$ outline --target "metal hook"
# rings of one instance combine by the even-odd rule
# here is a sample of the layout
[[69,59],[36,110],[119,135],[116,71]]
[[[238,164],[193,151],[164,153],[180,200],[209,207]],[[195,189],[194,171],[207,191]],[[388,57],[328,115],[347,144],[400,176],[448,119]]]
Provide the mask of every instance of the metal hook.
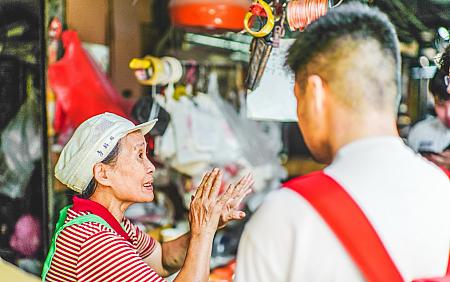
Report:
[[343,0],[340,0],[336,5],[335,3],[332,7],[330,4],[330,8],[336,8],[342,4]]

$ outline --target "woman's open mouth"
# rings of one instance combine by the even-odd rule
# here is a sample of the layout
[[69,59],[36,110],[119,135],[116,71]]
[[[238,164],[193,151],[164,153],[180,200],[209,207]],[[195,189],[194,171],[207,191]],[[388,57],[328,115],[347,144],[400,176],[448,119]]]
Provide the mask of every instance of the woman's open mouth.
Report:
[[152,182],[146,182],[148,183],[144,183],[143,188],[144,186],[144,189],[149,191],[153,191],[153,187]]

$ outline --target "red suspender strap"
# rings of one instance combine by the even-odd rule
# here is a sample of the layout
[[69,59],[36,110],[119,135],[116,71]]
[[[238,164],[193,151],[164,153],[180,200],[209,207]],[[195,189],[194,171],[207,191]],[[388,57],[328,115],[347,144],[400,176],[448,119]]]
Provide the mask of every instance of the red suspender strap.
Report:
[[298,193],[312,205],[334,232],[341,242],[367,280],[371,282],[383,281],[398,282],[403,281],[401,276],[373,227],[359,207],[345,190],[334,180],[322,172],[318,172],[288,181],[284,186]]
[[450,276],[450,251],[449,253],[449,257],[447,269],[446,275],[449,276]]
[[443,172],[450,178],[450,170],[449,170],[446,168],[442,166],[440,167]]
[[[450,170],[449,170],[446,168],[442,166],[440,167],[446,175],[450,178]],[[450,276],[450,251],[449,253],[449,259],[447,269],[447,276]]]

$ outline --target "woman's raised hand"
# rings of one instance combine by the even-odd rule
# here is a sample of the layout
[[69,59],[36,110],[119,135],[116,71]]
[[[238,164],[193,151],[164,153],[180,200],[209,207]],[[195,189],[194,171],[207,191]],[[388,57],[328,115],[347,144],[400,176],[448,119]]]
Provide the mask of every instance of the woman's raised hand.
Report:
[[238,209],[241,202],[251,191],[251,187],[254,182],[250,174],[241,178],[237,183],[229,185],[228,189],[219,197],[219,192],[222,180],[222,172],[217,168],[209,172],[207,172],[203,178],[190,204],[189,218],[192,234],[208,234],[213,235],[217,229],[225,226],[229,221],[243,219],[246,214]]
[[226,195],[218,196],[222,178],[222,172],[217,168],[209,172],[207,172],[203,178],[195,194],[192,198],[191,205],[190,203],[189,219],[192,235],[198,235],[203,234],[214,235],[217,228],[222,209],[225,204],[227,199],[222,196]]
[[210,262],[210,258],[212,250],[212,242],[220,221],[223,226],[230,220],[243,218],[245,215],[238,211],[238,207],[243,198],[248,194],[253,181],[250,175],[243,178],[234,185],[230,185],[226,191],[221,195],[218,194],[221,186],[222,174],[219,169],[215,169],[210,172],[206,173],[201,182],[190,204],[189,219],[191,230],[189,244],[183,266],[175,281],[208,281]]
[[227,223],[233,220],[239,220],[243,219],[246,215],[245,213],[239,210],[240,205],[242,201],[246,196],[252,192],[251,188],[254,182],[252,175],[248,174],[240,179],[237,183],[229,185],[227,191],[224,195],[228,193],[230,195],[222,209],[221,216],[219,222],[219,228],[225,227]]

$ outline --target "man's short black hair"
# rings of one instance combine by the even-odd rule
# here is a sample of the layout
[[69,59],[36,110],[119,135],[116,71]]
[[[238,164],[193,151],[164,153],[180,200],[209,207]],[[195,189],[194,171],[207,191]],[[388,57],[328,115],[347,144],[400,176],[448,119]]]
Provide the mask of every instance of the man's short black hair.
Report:
[[445,72],[441,69],[437,71],[435,75],[430,81],[429,85],[429,89],[433,96],[438,98],[439,100],[446,101],[450,100],[450,96],[447,91],[447,87],[444,82],[444,76],[449,74],[447,73],[449,72]]
[[448,45],[445,50],[440,60],[440,70],[447,75],[450,71],[450,45]]
[[287,59],[287,63],[295,73],[301,69],[305,68],[308,64],[315,56],[329,51],[329,48],[340,39],[346,37],[356,41],[375,40],[379,43],[385,55],[391,57],[396,66],[397,74],[396,81],[397,89],[400,85],[400,57],[399,46],[395,29],[393,25],[385,14],[381,12],[376,8],[371,8],[366,5],[356,2],[352,2],[341,6],[328,12],[326,16],[320,18],[307,27],[305,31],[299,34],[295,43],[290,47]]

